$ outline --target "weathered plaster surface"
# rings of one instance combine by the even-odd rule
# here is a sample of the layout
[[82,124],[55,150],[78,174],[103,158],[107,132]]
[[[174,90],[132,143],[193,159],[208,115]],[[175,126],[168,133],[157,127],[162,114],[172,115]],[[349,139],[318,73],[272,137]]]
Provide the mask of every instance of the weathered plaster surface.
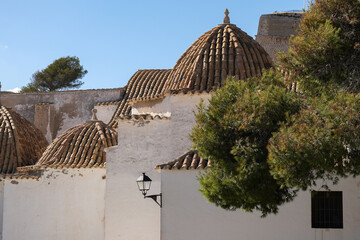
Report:
[[171,115],[171,97],[166,97],[168,98],[164,98],[155,100],[141,102],[135,103],[132,106],[132,115],[145,114],[158,114],[163,116],[170,117]]
[[256,37],[256,41],[263,47],[273,60],[275,60],[276,54],[280,51],[287,52],[290,37],[297,34],[296,31],[302,15],[301,13],[276,13],[272,14],[265,14],[261,15],[259,22],[258,31]]
[[271,215],[265,218],[261,218],[259,212],[249,213],[240,210],[236,211],[227,211],[217,207],[206,200],[199,191],[199,183],[197,179],[201,171],[191,170],[161,170],[161,190],[163,194],[163,199],[164,207],[162,208],[161,223],[161,232],[162,240],[181,240],[186,239],[209,240],[216,240],[221,239],[225,240],[236,239],[259,240],[259,239],[278,240],[286,240],[290,239],[295,240],[320,240],[359,239],[360,233],[360,189],[356,182],[360,182],[360,177],[355,179],[351,178],[343,180],[337,185],[330,188],[335,191],[343,191],[343,205],[344,229],[311,229],[311,192],[301,192],[293,202],[281,206],[278,215]]
[[113,104],[115,105],[103,105],[95,106],[96,111],[97,109],[97,115],[96,113],[98,120],[100,120],[104,122],[104,123],[108,123],[111,119],[118,106],[118,105]]
[[91,169],[63,169],[53,170],[49,169],[43,172],[39,180],[29,179],[5,179],[4,190],[3,235],[3,239],[10,240],[27,240],[31,239],[42,240],[62,240],[66,239],[87,240],[99,240],[104,239],[104,208],[105,186],[105,169],[97,168]]
[[130,121],[120,121],[118,130],[119,138],[119,145],[106,149],[107,159],[106,207],[105,211],[106,221],[106,228],[105,232],[106,240],[124,239],[151,240],[160,240],[160,207],[150,199],[144,199],[138,189],[135,181],[142,172],[146,172],[153,181],[150,194],[156,194],[160,192],[160,175],[153,169],[156,165],[173,159],[190,148],[192,144],[189,135],[195,122],[195,118],[193,114],[194,106],[199,103],[201,98],[209,99],[209,94],[201,95],[182,95],[168,96],[164,99],[160,101],[155,101],[154,107],[150,106],[134,105],[134,111],[155,115],[171,112],[171,119],[157,119],[141,123]]
[[[115,101],[119,100],[124,92],[123,88],[116,88],[114,89],[104,89],[88,90],[68,91],[48,92],[34,93],[12,94],[5,94],[1,95],[1,103],[5,106],[11,108],[33,123],[49,122],[48,127],[46,127],[39,125],[42,131],[47,130],[44,134],[49,142],[69,128],[86,121],[90,119],[92,115],[91,111],[96,103],[107,101]],[[49,107],[48,114],[42,113],[41,116],[35,116],[35,105],[41,103],[51,103],[52,111]],[[48,121],[50,118],[52,121]]]

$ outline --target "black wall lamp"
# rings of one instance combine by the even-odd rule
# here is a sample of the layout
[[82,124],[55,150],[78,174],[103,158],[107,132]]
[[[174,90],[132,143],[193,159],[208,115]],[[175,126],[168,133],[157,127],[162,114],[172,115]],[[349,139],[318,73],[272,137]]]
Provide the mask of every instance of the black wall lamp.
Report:
[[[142,193],[145,199],[146,198],[150,198],[154,200],[161,208],[162,206],[162,194],[150,195],[146,195],[148,191],[150,188],[152,180],[144,173],[142,173],[142,174],[136,181],[139,189]],[[159,197],[159,201],[158,199]]]

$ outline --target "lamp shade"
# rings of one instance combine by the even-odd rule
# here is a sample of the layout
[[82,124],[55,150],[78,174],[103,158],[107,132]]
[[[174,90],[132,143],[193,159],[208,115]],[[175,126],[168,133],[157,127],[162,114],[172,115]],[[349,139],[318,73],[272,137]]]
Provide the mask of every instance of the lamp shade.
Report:
[[143,194],[144,196],[148,193],[147,192],[150,188],[152,180],[146,175],[145,174],[144,172],[136,181],[139,189]]

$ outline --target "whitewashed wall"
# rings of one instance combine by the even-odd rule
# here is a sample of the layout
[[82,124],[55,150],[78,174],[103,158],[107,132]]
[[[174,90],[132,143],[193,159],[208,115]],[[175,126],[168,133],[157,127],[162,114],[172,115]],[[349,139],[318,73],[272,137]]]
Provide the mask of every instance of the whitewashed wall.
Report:
[[3,239],[10,240],[63,240],[67,239],[72,240],[99,240],[104,239],[104,222],[105,169],[97,169],[72,169],[46,170],[38,181],[33,179],[6,179],[4,186]]
[[311,192],[301,192],[297,198],[292,202],[281,207],[278,215],[270,215],[265,218],[260,218],[260,214],[256,212],[252,213],[247,213],[240,210],[236,211],[225,211],[208,202],[201,194],[198,190],[199,186],[197,179],[199,171],[193,170],[162,170],[161,175],[161,188],[163,195],[163,205],[161,219],[161,232],[162,240],[182,240],[186,239],[207,240],[231,240],[236,239],[257,240],[261,239],[272,240],[313,240],[353,240],[360,239],[360,176],[356,179],[350,178],[341,181],[338,185],[330,188],[335,191],[343,191],[343,209],[344,229],[311,229]]
[[0,240],[4,239],[2,238],[3,234],[2,235],[3,229],[3,210],[4,194],[4,182],[5,181],[1,180],[0,185]]
[[144,199],[137,187],[136,180],[144,171],[153,181],[149,194],[156,194],[160,192],[160,176],[153,168],[158,164],[163,163],[171,160],[183,153],[192,145],[189,135],[195,122],[193,112],[194,106],[200,102],[200,98],[209,99],[209,94],[205,95],[184,95],[168,96],[161,100],[157,100],[153,102],[152,106],[140,104],[135,104],[133,112],[153,114],[160,114],[170,116],[169,120],[164,119],[153,120],[143,123],[138,123],[131,121],[120,121],[118,130],[119,138],[119,145],[106,149],[107,159],[107,173],[105,215],[106,222],[105,227],[105,240],[123,239],[150,240],[160,240],[160,209],[158,205],[150,199]]

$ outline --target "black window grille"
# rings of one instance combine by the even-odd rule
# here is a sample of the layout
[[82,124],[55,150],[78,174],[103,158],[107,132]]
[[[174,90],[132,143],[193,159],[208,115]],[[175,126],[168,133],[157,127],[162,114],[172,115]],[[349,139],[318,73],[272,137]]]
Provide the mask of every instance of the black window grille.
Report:
[[343,212],[342,195],[342,191],[312,191],[312,228],[343,228]]

